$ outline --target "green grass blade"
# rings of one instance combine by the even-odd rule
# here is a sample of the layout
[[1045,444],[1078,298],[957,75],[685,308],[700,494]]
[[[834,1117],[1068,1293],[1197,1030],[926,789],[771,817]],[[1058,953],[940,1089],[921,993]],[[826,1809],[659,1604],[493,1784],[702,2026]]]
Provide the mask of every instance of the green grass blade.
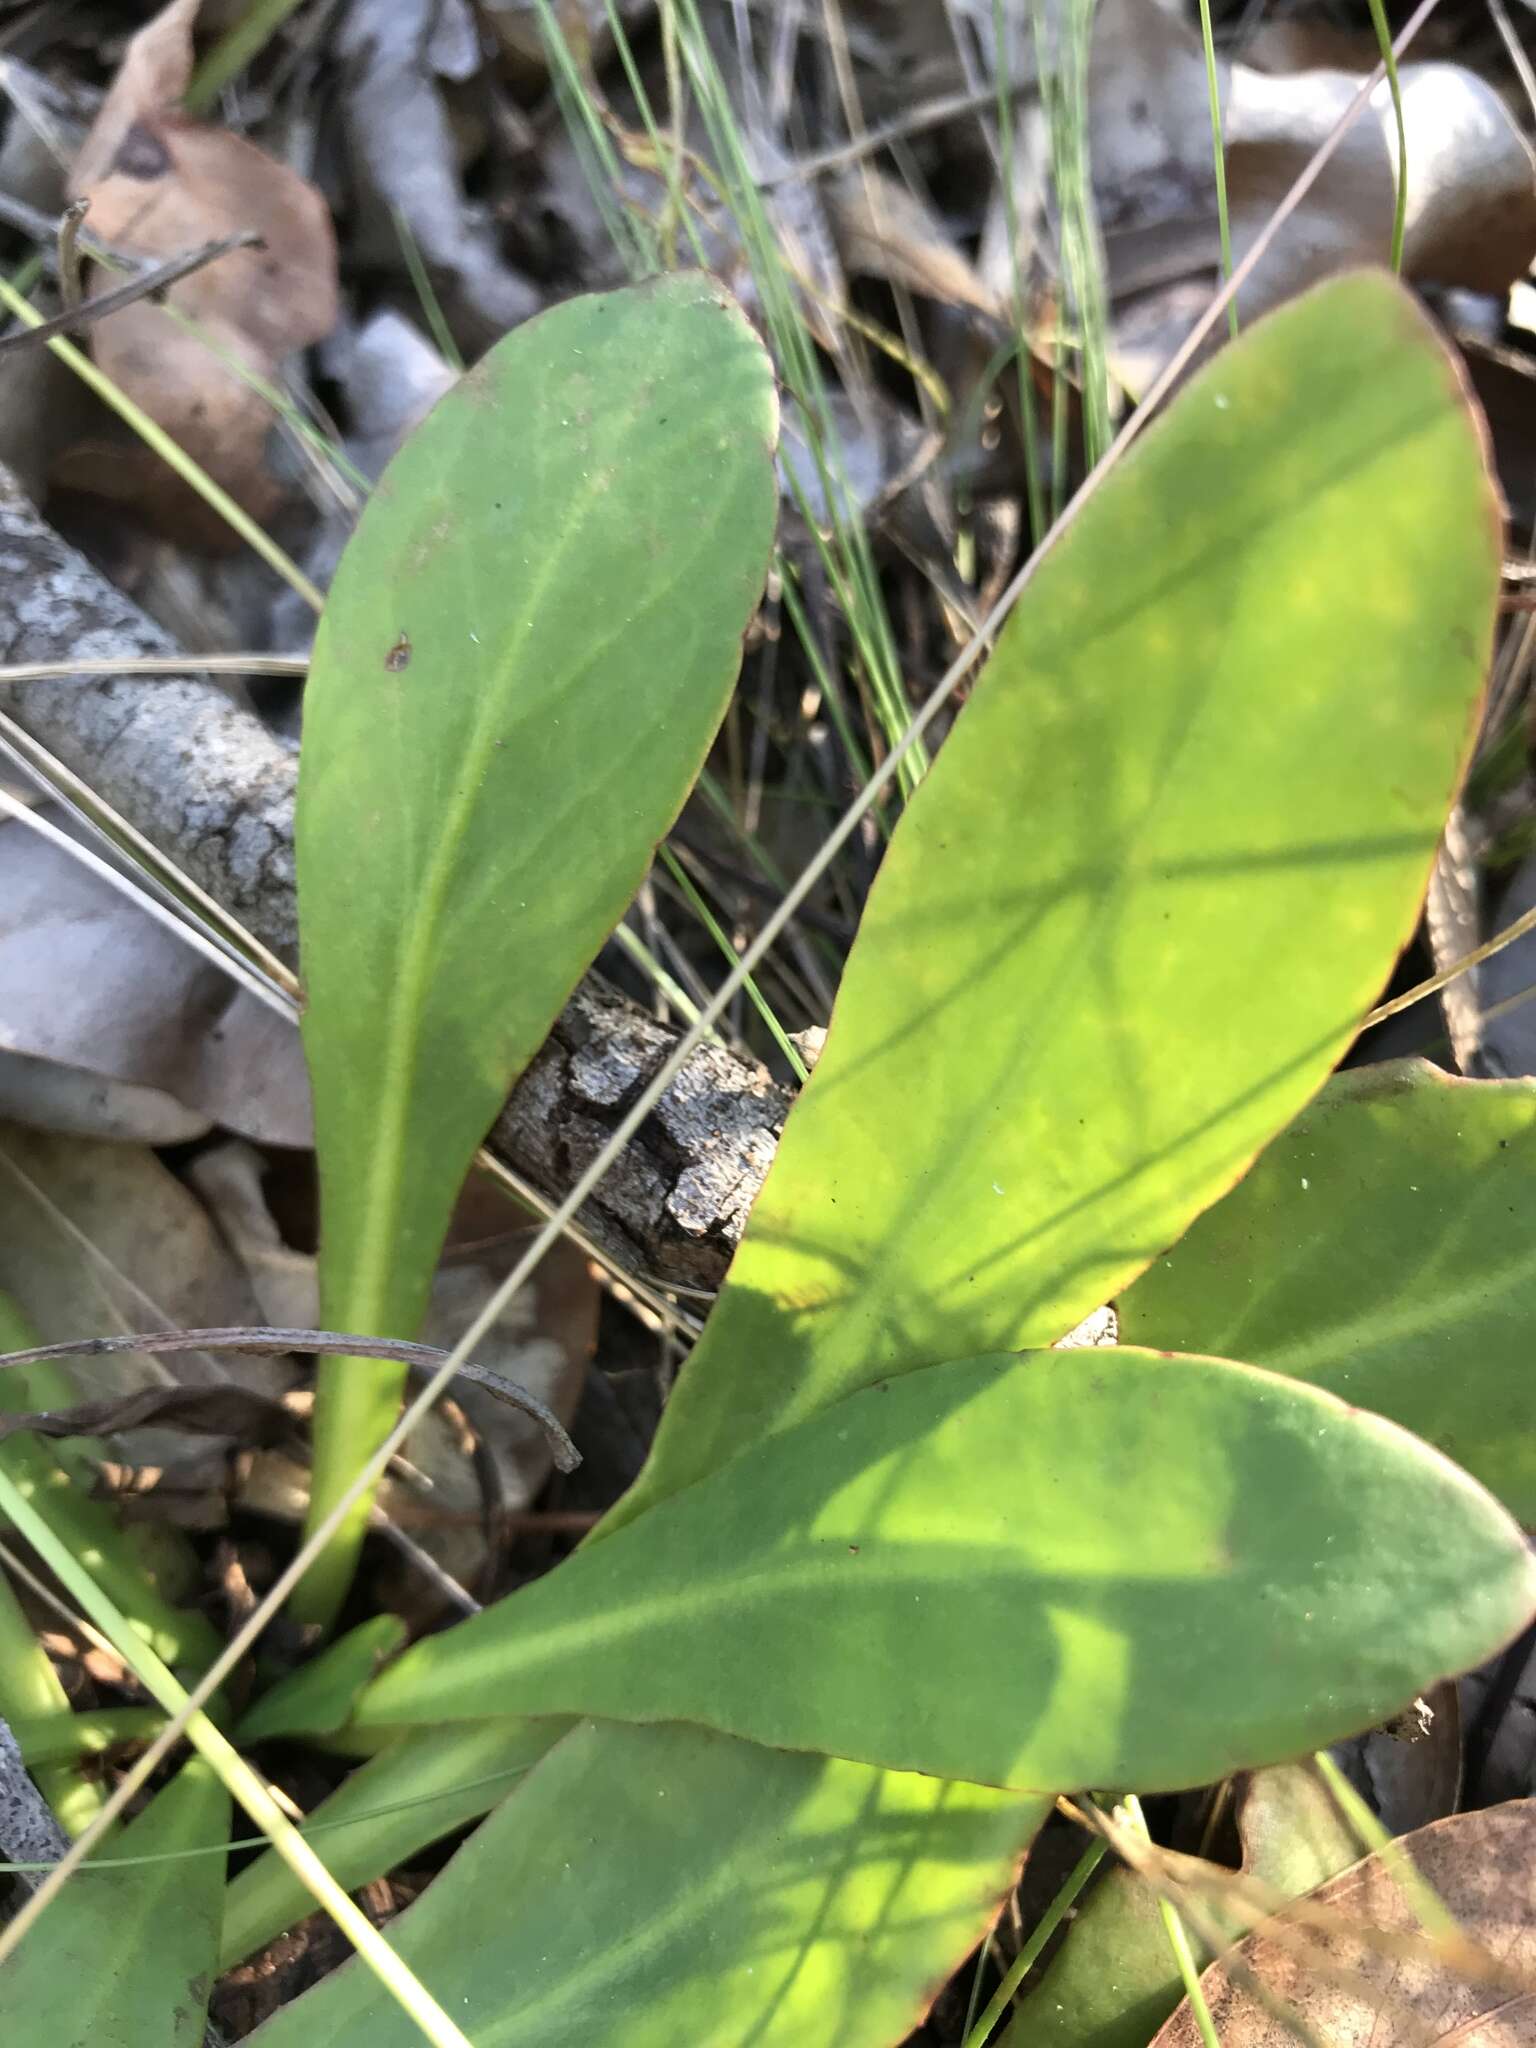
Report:
[[79,1746],[68,1746],[67,1731],[75,1719],[65,1689],[7,1579],[0,1573],[0,1717],[11,1728],[40,1791],[68,1833],[79,1834],[94,1819],[103,1802],[98,1788],[79,1771]]
[[[1199,0],[1199,13],[1212,135],[1213,166],[1222,266],[1222,282],[1230,280],[1233,269],[1221,102],[1210,0]],[[1228,306],[1229,338],[1236,340],[1239,333],[1239,314],[1235,296]]]
[[215,106],[221,93],[230,86],[259,54],[300,4],[300,0],[252,0],[233,21],[197,65],[182,102],[186,112],[193,115],[208,115]]
[[1377,37],[1393,110],[1397,147],[1396,188],[1390,258],[1392,270],[1400,274],[1402,269],[1405,234],[1408,181],[1408,150],[1405,116],[1400,79],[1391,31],[1382,0],[1368,0],[1372,24]]

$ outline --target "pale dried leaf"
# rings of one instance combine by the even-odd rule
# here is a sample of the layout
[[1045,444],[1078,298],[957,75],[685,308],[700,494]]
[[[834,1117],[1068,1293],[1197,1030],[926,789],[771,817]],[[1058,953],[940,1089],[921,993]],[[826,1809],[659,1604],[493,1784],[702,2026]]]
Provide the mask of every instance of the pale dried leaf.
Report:
[[538,310],[542,300],[538,289],[503,258],[494,225],[469,203],[464,190],[453,124],[426,57],[440,12],[434,0],[352,0],[338,27],[335,51],[345,70],[344,121],[360,213],[361,246],[370,257],[404,268],[396,215],[402,216],[451,318],[485,345]]
[[[159,1144],[185,1141],[221,1124],[264,1142],[300,1147],[310,1142],[309,1090],[297,1030],[55,843],[14,820],[0,825],[0,1113],[44,1129]],[[43,813],[62,826],[66,821],[50,808]]]
[[[1378,1857],[1367,1858],[1311,1894],[1309,1904],[1338,1914],[1337,1926],[1322,1938],[1322,1955],[1302,1953],[1261,1929],[1242,1942],[1236,1954],[1271,1998],[1298,2012],[1314,2036],[1337,2048],[1389,2048],[1412,2041],[1419,2048],[1456,2038],[1457,2048],[1527,2048],[1536,2041],[1536,1989],[1511,1990],[1509,1978],[1536,1987],[1536,1802],[1528,1800],[1437,1821],[1404,1839],[1413,1861],[1473,1943],[1496,1959],[1506,1981],[1475,1983],[1427,1961],[1390,1953],[1353,1928],[1417,1937],[1421,1932],[1412,1906]],[[1222,2048],[1294,2048],[1295,2037],[1282,2021],[1216,1964],[1201,1981]],[[1200,2036],[1186,2000],[1156,2037],[1154,2048],[1199,2048]]]
[[316,1328],[320,1306],[315,1257],[286,1243],[274,1221],[263,1184],[264,1160],[251,1145],[234,1140],[202,1152],[188,1167],[189,1180],[215,1220],[220,1233],[243,1268],[259,1311],[254,1320],[271,1327]]
[[376,479],[409,432],[456,381],[456,374],[417,326],[396,308],[386,307],[374,313],[341,349],[326,350],[327,369],[346,390],[351,430],[348,446],[353,460],[368,477]]
[[[1090,75],[1090,150],[1113,303],[1112,368],[1129,390],[1140,393],[1168,360],[1205,304],[1219,258],[1207,77],[1198,34],[1181,13],[1157,0],[1100,0]],[[1531,153],[1493,89],[1460,65],[1408,63],[1401,68],[1410,167],[1405,272],[1412,279],[1503,293],[1536,253],[1536,180]],[[1373,113],[1356,120],[1239,295],[1245,321],[1340,270],[1389,260],[1398,146],[1385,87],[1375,94]],[[1317,66],[1282,72],[1269,55],[1264,68],[1218,58],[1233,259],[1245,256],[1294,181],[1355,99],[1366,73]]]
[[[1536,984],[1536,933],[1525,933],[1494,955],[1478,970],[1481,996],[1484,1004],[1483,1054],[1488,1072],[1495,1076],[1536,1075],[1536,999],[1516,1001]],[[1491,921],[1491,930],[1501,930],[1536,907],[1536,858],[1525,859],[1505,886]]]
[[996,318],[1002,309],[998,296],[983,280],[938,215],[908,186],[865,164],[829,182],[825,194],[828,217],[844,268],[851,273],[880,277],[921,295]]
[[[245,230],[260,235],[263,246],[232,251],[170,288],[166,301],[197,322],[206,343],[147,302],[110,316],[92,329],[91,348],[99,365],[256,517],[270,517],[282,493],[265,460],[272,415],[267,402],[213,352],[217,348],[258,375],[271,378],[289,352],[322,338],[337,315],[337,258],[329,213],[318,191],[242,136],[184,117],[177,106],[190,74],[196,0],[174,0],[131,41],[121,69],[71,171],[70,193],[88,199],[93,234],[152,263]],[[222,530],[157,459],[135,445],[109,464],[96,444],[84,443],[62,457],[57,474],[73,486],[131,500],[170,524],[222,539]],[[106,290],[117,280],[98,270],[91,290]]]
[[[1536,258],[1536,158],[1495,89],[1465,67],[1446,63],[1405,64],[1401,74],[1408,166],[1404,261],[1406,273],[1417,279],[1502,295]],[[1386,135],[1395,141],[1390,100],[1384,85],[1373,96],[1373,106]]]
[[176,106],[191,79],[194,60],[193,31],[202,0],[172,0],[129,41],[116,75],[78,152],[72,174],[79,185],[93,185],[104,178],[132,127],[147,116]]
[[[12,1297],[42,1342],[65,1342],[91,1335],[117,1335],[133,1329],[246,1325],[262,1320],[243,1272],[199,1201],[143,1146],[46,1135],[13,1124],[0,1124],[0,1289]],[[71,1371],[83,1397],[173,1383],[215,1384],[228,1380],[276,1395],[293,1376],[283,1361],[248,1357],[214,1360],[199,1352],[163,1361],[136,1354],[111,1360],[109,1381],[100,1363]]]

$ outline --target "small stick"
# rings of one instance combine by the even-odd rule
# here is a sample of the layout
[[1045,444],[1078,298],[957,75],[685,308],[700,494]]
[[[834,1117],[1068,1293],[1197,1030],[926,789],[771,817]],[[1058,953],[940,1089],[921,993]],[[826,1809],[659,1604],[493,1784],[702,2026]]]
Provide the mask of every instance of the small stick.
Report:
[[[45,268],[56,272],[58,267],[57,244],[64,227],[64,219],[32,206],[8,193],[0,192],[0,222],[15,228],[40,245],[37,254]],[[147,262],[115,248],[90,234],[77,232],[76,241],[80,250],[90,259],[134,273],[151,267]]]
[[83,300],[79,241],[79,229],[89,209],[89,199],[81,196],[67,205],[58,223],[57,252],[60,293],[64,309],[68,312],[78,310]]
[[0,354],[34,346],[85,327],[161,291],[234,250],[265,246],[259,236],[249,229],[212,242],[172,259],[112,290],[16,334],[0,338]]
[[[0,1370],[41,1362],[138,1352],[154,1355],[208,1349],[267,1356],[295,1352],[317,1355],[337,1355],[402,1363],[415,1372],[434,1372],[449,1354],[437,1347],[381,1338],[308,1330],[258,1326],[231,1326],[89,1338],[0,1354]],[[485,1367],[465,1361],[457,1374],[536,1420],[549,1440],[557,1470],[574,1472],[582,1458],[554,1412],[517,1383]]]

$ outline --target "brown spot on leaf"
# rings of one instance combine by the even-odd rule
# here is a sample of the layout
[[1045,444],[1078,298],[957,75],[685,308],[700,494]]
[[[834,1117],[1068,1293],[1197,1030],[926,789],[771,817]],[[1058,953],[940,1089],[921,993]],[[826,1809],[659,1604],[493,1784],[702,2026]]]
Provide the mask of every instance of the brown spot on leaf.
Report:
[[408,666],[411,659],[412,649],[408,636],[402,631],[385,656],[384,667],[391,673],[401,672]]

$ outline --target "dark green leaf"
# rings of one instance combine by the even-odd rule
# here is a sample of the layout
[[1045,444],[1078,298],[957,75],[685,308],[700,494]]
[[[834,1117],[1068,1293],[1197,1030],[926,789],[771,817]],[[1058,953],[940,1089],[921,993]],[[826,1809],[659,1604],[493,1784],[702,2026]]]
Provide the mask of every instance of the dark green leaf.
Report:
[[393,1614],[385,1613],[370,1617],[327,1646],[262,1695],[240,1723],[235,1735],[241,1746],[277,1738],[330,1733],[344,1726],[358,1697],[383,1663],[401,1648],[409,1633],[405,1623]]
[[1415,1060],[1346,1073],[1272,1146],[1237,1189],[1143,1275],[1121,1302],[1122,1331],[1128,1341],[1236,1355],[1328,1389],[1409,1428],[1465,1466],[1526,1524],[1536,1522],[1536,1406],[1532,1400],[1531,1329],[1536,1317],[1536,1256],[1527,1207],[1536,1166],[1536,1082],[1463,1082]]
[[1437,1679],[1472,1667],[1514,1635],[1536,1607],[1536,1568],[1519,1529],[1475,1483],[1403,1431],[1293,1381],[1222,1362],[1123,1349],[980,1358],[902,1376],[775,1436],[485,1613],[411,1649],[371,1687],[361,1719],[433,1721],[511,1711],[695,1722],[767,1744],[1037,1792],[1088,1784],[1154,1790],[1205,1783],[1240,1767],[1281,1761],[1383,1720]]
[[[566,1723],[502,1721],[406,1730],[359,1768],[311,1814],[305,1830],[329,1869],[350,1890],[379,1878],[440,1837],[477,1818],[499,1803],[563,1732]],[[272,1849],[267,1849],[232,1880],[226,1892],[220,1964],[228,1968],[314,1911],[313,1895]]]

